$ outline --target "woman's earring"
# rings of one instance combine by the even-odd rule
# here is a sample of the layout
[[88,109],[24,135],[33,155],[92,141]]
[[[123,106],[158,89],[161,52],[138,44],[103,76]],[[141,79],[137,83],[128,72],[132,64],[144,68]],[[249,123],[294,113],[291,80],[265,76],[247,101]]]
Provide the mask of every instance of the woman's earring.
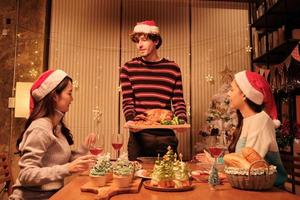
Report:
[[245,95],[243,98],[243,101],[247,100],[246,99]]

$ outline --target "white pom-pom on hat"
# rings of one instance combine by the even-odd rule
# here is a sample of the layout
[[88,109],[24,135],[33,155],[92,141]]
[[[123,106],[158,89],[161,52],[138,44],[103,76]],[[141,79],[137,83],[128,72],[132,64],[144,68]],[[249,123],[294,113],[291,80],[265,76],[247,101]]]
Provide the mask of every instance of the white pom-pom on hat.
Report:
[[275,126],[275,128],[278,128],[281,124],[281,122],[277,119],[273,119],[273,122]]

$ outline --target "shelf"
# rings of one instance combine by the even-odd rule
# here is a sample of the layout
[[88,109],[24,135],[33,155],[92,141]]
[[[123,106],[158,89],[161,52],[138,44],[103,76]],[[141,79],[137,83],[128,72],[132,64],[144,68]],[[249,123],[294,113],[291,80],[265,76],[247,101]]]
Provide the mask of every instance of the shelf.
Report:
[[[278,0],[278,2],[277,2],[268,9],[265,14],[260,17],[255,21],[252,23],[251,27],[260,28],[277,28],[287,23],[298,24],[299,24],[300,18],[300,1],[298,0]],[[287,5],[284,4],[287,3]]]
[[271,64],[278,64],[282,62],[290,55],[292,51],[296,46],[299,42],[300,41],[295,39],[291,39],[272,49],[268,52],[258,57],[253,59],[253,63],[266,64],[266,63]]

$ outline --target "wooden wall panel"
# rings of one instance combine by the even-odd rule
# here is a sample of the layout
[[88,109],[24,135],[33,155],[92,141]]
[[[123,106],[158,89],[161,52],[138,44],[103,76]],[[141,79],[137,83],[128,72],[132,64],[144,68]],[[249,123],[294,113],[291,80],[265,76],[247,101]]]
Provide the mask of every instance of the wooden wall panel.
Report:
[[[60,68],[66,71],[72,77],[74,82],[78,87],[74,89],[74,99],[70,111],[67,115],[66,120],[74,135],[76,146],[81,143],[88,132],[97,132],[105,135],[106,151],[112,151],[110,134],[118,132],[118,78],[120,31],[119,27],[120,1],[78,0],[52,0],[52,6],[51,32],[50,45],[50,68]],[[98,121],[96,118],[96,113],[98,109],[100,115]]]
[[[191,84],[192,92],[191,98],[192,106],[192,122],[193,144],[197,139],[198,133],[202,128],[205,125],[206,115],[211,97],[217,92],[218,88],[222,85],[220,72],[224,70],[226,66],[235,72],[250,68],[249,58],[249,54],[246,50],[246,46],[249,44],[248,35],[248,15],[247,4],[243,3],[230,2],[202,1],[192,0],[192,30],[191,34],[192,46],[192,63]],[[205,77],[210,74],[214,79],[214,84],[207,82]]]
[[[184,94],[187,105],[192,108],[190,122],[192,126],[191,133],[177,134],[180,140],[179,151],[183,152],[185,159],[189,159],[196,139],[197,133],[205,123],[205,113],[210,99],[221,84],[219,72],[227,66],[236,72],[249,67],[249,55],[244,48],[248,45],[248,27],[247,4],[243,3],[210,1],[184,0],[115,0],[111,1],[97,0],[53,0],[52,11],[50,47],[50,68],[62,68],[70,74],[79,87],[74,89],[74,101],[68,114],[67,121],[76,138],[76,145],[84,138],[85,134],[91,131],[101,132],[105,135],[106,151],[112,151],[110,138],[110,134],[119,132],[124,133],[128,139],[128,130],[123,129],[124,119],[121,107],[121,101],[118,89],[119,85],[119,65],[138,55],[135,46],[130,40],[129,36],[136,22],[148,19],[154,19],[160,27],[163,43],[159,52],[160,56],[176,61],[181,68],[183,77]],[[102,115],[99,122],[95,121],[93,111],[98,107]],[[212,85],[205,81],[205,76],[210,74],[215,78],[215,84]],[[127,151],[126,144],[121,150]],[[193,136],[192,141],[189,134]]]

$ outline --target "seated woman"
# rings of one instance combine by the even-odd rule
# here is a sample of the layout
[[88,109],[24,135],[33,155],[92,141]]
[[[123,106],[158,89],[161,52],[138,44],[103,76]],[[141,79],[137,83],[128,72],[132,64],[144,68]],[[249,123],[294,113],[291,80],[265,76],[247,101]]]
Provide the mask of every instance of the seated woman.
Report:
[[95,156],[91,155],[86,155],[88,151],[88,147],[95,142],[95,134],[89,134],[85,139],[81,147],[78,151],[71,151],[70,147],[73,143],[73,137],[69,130],[65,125],[63,121],[64,114],[69,111],[69,106],[73,100],[72,93],[72,80],[63,70],[48,70],[41,75],[31,88],[30,98],[30,115],[25,125],[25,129],[17,141],[17,148],[21,156],[19,163],[20,171],[15,184],[13,193],[8,199],[15,200],[19,199],[26,200],[32,200],[36,199],[40,200],[49,198],[63,186],[64,178],[74,173],[82,172],[88,169],[90,163],[95,163]]
[[231,107],[237,109],[239,117],[238,128],[234,136],[234,139],[228,149],[231,151],[239,152],[244,147],[251,147],[259,153],[268,163],[276,166],[278,172],[275,184],[277,186],[283,185],[287,178],[287,174],[281,161],[278,146],[276,141],[275,128],[281,124],[277,119],[277,114],[276,105],[270,87],[265,78],[254,72],[247,71],[243,71],[236,74],[234,79],[231,84],[232,87],[228,94],[229,94],[231,102]]
[[[287,174],[281,161],[275,134],[275,128],[281,124],[277,119],[277,112],[275,102],[270,87],[265,78],[254,72],[247,71],[243,71],[236,74],[231,84],[231,89],[228,93],[230,100],[230,106],[235,109],[237,109],[238,119],[238,124],[231,143],[228,148],[230,152],[238,152],[245,147],[251,147],[259,153],[268,163],[276,166],[278,172],[275,184],[277,186],[282,186],[287,178]],[[197,155],[198,160],[204,160],[202,155]]]

